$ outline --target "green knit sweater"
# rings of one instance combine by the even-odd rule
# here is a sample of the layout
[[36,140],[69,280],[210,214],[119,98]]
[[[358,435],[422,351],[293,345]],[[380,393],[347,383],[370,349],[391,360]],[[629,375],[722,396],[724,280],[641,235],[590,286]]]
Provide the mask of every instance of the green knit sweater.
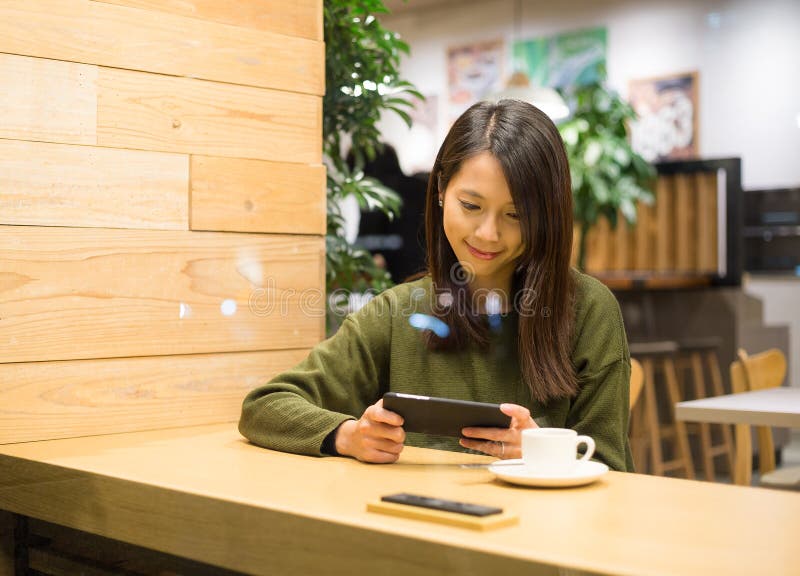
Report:
[[[490,349],[483,351],[474,346],[462,351],[428,351],[420,333],[408,323],[412,312],[431,313],[431,281],[429,277],[395,287],[380,294],[359,311],[347,317],[335,335],[319,344],[302,363],[246,395],[238,430],[253,443],[276,450],[320,456],[323,441],[342,421],[358,417],[387,391],[496,403],[509,402],[528,407],[540,427],[567,427],[596,439],[595,459],[605,462],[611,469],[625,471],[634,469],[627,439],[630,365],[625,333],[618,304],[608,289],[598,281],[576,271],[576,319],[572,360],[581,387],[576,397],[553,400],[545,405],[532,401],[528,388],[521,379],[516,347],[518,318],[514,312],[503,316],[500,330],[492,334]],[[408,433],[405,443],[409,445],[463,451],[455,439]]]

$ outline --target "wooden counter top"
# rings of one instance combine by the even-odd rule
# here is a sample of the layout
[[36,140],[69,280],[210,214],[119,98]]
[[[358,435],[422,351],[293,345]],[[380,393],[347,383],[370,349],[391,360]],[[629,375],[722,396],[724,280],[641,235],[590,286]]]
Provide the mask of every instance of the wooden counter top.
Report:
[[[445,573],[560,574],[558,567],[608,574],[797,574],[800,564],[795,549],[800,530],[800,494],[787,492],[611,472],[594,485],[569,489],[532,489],[503,484],[484,469],[463,469],[460,464],[488,459],[463,454],[407,448],[399,464],[368,465],[344,458],[314,458],[268,451],[246,443],[230,424],[0,446],[0,508],[218,566],[255,574],[290,573],[365,574],[441,574]],[[400,491],[501,506],[520,515],[519,525],[484,533],[366,512],[366,501]]]

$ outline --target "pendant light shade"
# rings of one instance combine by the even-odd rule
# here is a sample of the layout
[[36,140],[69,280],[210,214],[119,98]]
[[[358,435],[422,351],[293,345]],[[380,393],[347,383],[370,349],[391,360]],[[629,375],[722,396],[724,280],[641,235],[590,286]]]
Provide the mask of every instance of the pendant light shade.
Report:
[[[570,110],[564,100],[556,90],[548,87],[532,86],[528,75],[519,69],[521,63],[515,62],[516,69],[509,79],[504,89],[489,96],[491,100],[515,99],[527,102],[537,107],[554,121],[560,120],[569,116]],[[522,16],[522,0],[515,0],[513,5],[514,11],[514,37],[517,41],[521,38]]]
[[557,91],[548,87],[540,87],[532,86],[526,73],[517,70],[512,75],[504,89],[490,96],[492,100],[511,99],[523,100],[537,107],[554,121],[558,121],[569,116],[569,108]]

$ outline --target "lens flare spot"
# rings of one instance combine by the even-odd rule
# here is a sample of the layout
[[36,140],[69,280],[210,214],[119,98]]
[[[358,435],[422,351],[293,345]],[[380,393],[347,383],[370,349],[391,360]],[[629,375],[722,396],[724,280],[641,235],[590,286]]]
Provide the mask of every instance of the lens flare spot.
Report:
[[192,314],[192,310],[189,304],[181,302],[179,305],[179,318],[184,319],[189,318]]
[[429,315],[417,313],[413,313],[409,318],[409,322],[411,326],[420,330],[430,330],[436,334],[440,338],[448,338],[450,331],[449,326],[439,319]]
[[237,310],[237,305],[234,299],[224,299],[220,305],[220,310],[223,316],[231,316],[235,314]]

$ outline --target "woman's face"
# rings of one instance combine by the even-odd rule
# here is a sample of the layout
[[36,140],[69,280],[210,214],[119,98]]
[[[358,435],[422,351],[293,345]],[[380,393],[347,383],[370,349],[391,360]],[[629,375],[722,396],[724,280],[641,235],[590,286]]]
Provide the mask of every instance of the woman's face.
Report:
[[458,171],[450,180],[443,196],[443,225],[445,234],[460,263],[475,276],[471,287],[495,290],[503,290],[510,295],[511,282],[517,261],[524,251],[520,224],[511,193],[500,163],[490,152],[483,152],[464,161]]

